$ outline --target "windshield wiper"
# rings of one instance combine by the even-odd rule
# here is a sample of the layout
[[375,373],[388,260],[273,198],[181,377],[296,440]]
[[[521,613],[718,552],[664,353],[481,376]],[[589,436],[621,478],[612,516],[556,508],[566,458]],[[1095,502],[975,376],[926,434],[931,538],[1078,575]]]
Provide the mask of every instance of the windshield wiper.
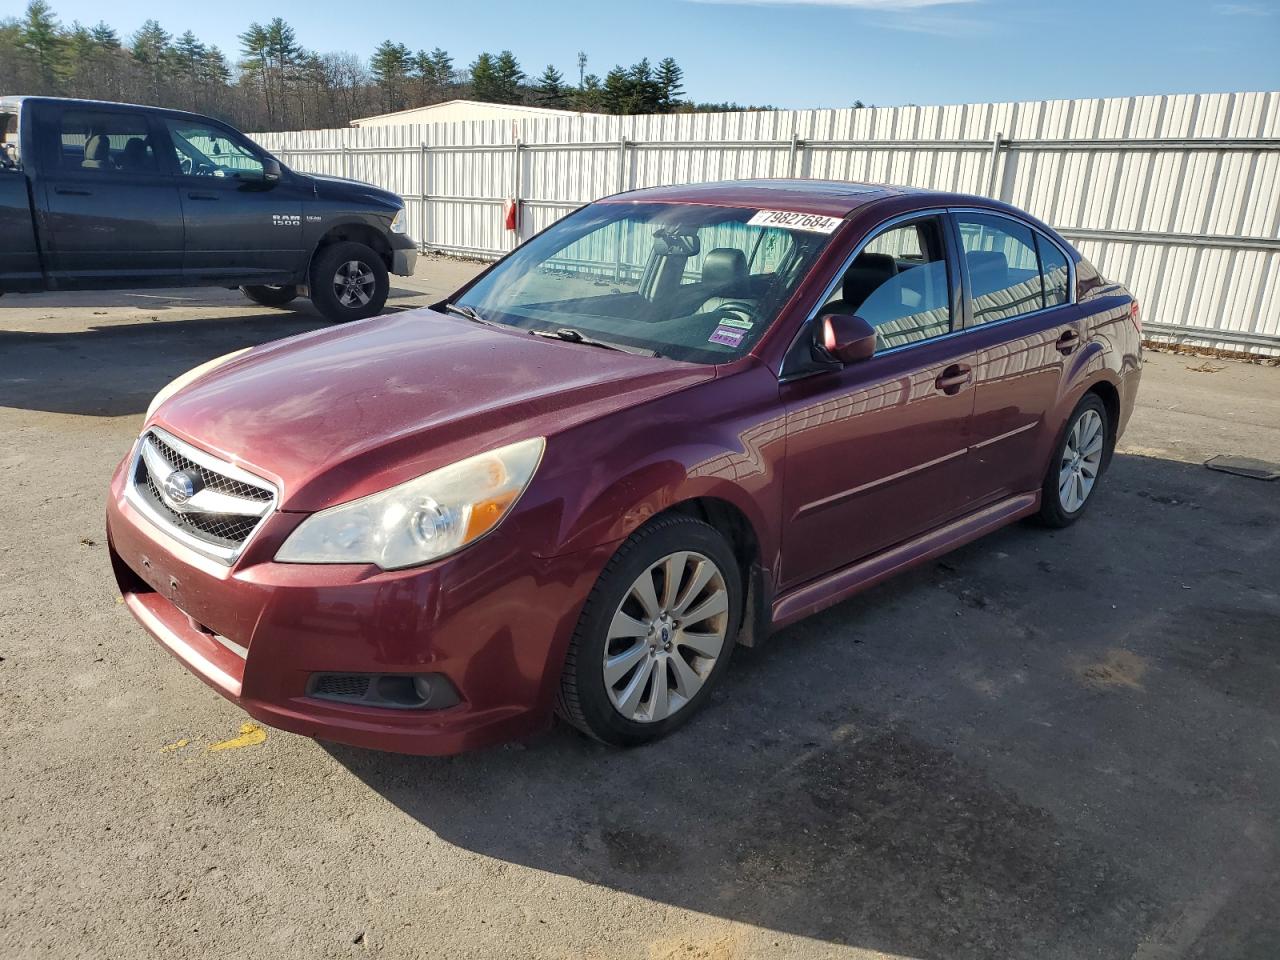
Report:
[[550,331],[538,330],[529,330],[530,334],[541,337],[563,340],[563,341],[655,358],[661,356],[658,352],[644,348],[626,346],[587,337],[582,332],[570,327],[561,327]]
[[445,303],[443,308],[447,311],[463,317],[477,323],[490,326],[503,327],[508,325],[492,320],[488,319],[479,314],[475,309],[467,305],[452,303]]

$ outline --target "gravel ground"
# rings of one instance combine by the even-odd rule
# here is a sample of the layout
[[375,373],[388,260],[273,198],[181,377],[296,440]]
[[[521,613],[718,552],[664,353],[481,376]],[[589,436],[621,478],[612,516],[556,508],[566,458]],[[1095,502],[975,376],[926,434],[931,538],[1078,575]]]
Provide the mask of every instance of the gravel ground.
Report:
[[[1200,462],[1219,452],[1280,461],[1280,369],[1152,353],[1133,422],[1087,520],[1057,534],[1016,525],[779,634],[761,651],[741,650],[711,709],[670,741],[622,754],[559,729],[529,742],[442,761],[363,752],[241,727],[248,718],[182,669],[135,625],[118,601],[105,556],[102,516],[108,476],[138,431],[148,398],[171,377],[208,357],[322,325],[308,306],[278,312],[248,305],[231,291],[15,296],[0,299],[0,828],[0,954],[6,958],[614,957],[676,960],[798,957],[1027,958],[1273,958],[1280,955],[1280,486],[1209,471]],[[393,293],[393,307],[420,305],[455,284],[476,266],[431,258]]]

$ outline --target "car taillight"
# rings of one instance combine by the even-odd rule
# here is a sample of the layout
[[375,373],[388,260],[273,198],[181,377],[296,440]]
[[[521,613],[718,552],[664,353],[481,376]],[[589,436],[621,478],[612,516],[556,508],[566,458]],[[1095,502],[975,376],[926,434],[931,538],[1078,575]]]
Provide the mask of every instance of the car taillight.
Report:
[[1138,301],[1135,299],[1131,301],[1129,313],[1129,317],[1138,333],[1142,334],[1142,325],[1140,313],[1140,307]]

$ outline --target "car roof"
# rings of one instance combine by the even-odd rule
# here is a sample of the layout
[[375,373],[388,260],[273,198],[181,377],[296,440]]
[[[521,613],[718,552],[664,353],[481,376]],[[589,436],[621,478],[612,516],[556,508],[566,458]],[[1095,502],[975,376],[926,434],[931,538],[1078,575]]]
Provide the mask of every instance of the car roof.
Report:
[[76,98],[54,97],[38,95],[0,95],[0,109],[11,110],[20,109],[23,103],[41,103],[79,105],[96,108],[118,108],[139,110],[199,120],[217,119],[179,109],[134,103]]
[[750,179],[645,188],[609,197],[605,202],[666,202],[777,209],[827,216],[844,217],[855,210],[872,202],[893,197],[917,196],[924,197],[934,195],[954,200],[955,194],[942,194],[910,187],[848,181],[797,179]]

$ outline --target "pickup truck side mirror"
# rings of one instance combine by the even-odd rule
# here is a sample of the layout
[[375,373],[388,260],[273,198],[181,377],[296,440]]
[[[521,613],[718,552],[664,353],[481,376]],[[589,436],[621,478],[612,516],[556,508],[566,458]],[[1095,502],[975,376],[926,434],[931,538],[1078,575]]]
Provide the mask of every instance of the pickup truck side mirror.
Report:
[[841,363],[847,364],[870,358],[874,353],[876,346],[876,330],[861,316],[842,314],[826,314],[820,318],[822,343],[829,354]]
[[281,178],[282,173],[280,164],[276,159],[268,157],[263,159],[263,182],[267,184],[276,184]]

